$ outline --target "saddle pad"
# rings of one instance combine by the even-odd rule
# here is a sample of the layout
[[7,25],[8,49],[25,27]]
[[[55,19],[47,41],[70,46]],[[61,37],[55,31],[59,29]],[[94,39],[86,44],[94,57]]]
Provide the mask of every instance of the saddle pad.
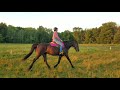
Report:
[[50,42],[50,45],[56,47],[60,46],[59,45],[53,42]]
[[[50,42],[50,45],[56,47],[60,46],[57,44],[58,43]],[[65,47],[63,42],[62,41],[63,47],[62,45],[63,49]]]

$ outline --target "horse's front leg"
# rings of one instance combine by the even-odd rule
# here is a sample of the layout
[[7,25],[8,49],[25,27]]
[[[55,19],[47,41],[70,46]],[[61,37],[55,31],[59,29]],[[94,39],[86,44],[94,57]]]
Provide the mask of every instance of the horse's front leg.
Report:
[[70,64],[71,64],[72,68],[74,68],[74,67],[67,53],[66,55],[65,55]]
[[49,69],[50,69],[50,67],[47,61],[47,55],[45,54],[43,54],[44,61]]
[[60,62],[62,56],[59,56],[57,64],[53,67],[56,68]]

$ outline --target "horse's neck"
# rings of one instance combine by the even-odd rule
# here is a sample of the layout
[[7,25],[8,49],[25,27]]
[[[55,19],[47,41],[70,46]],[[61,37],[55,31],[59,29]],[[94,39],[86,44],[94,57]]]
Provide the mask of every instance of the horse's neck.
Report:
[[69,50],[72,46],[72,43],[70,42],[65,42],[65,48]]

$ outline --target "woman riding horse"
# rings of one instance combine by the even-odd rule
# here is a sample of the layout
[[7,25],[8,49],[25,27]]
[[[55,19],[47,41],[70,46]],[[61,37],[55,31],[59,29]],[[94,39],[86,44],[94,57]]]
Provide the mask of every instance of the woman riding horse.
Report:
[[[36,60],[39,60],[37,59],[41,56],[43,56],[44,60],[44,61],[50,70],[50,67],[48,63],[47,62],[47,54],[54,55],[55,56],[59,56],[58,61],[56,65],[53,67],[56,68],[57,67],[61,60],[62,56],[65,56],[71,65],[73,69],[75,67],[73,66],[71,61],[68,55],[68,51],[71,47],[75,47],[73,48],[77,51],[79,51],[79,46],[77,41],[76,40],[66,41],[63,42],[64,44],[63,46],[62,42],[62,41],[58,36],[57,30],[59,29],[55,28],[54,29],[53,38],[52,36],[53,41],[59,44],[60,45],[60,49],[59,51],[58,47],[51,46],[50,43],[46,43],[34,44],[32,45],[31,49],[27,55],[25,55],[25,57],[21,60],[25,61],[28,57],[31,57],[29,56],[33,53],[34,49],[36,53],[36,56],[33,60],[31,64],[28,69],[28,70],[32,70],[31,69]],[[64,51],[62,55],[61,56],[62,49],[63,47],[63,51]]]
[[60,44],[60,53],[58,54],[62,55],[63,53],[62,48],[64,48],[64,46],[63,42],[58,35],[58,31],[57,33],[58,29],[57,27],[54,27],[54,32],[52,38],[52,42],[54,42],[58,44],[59,46]]

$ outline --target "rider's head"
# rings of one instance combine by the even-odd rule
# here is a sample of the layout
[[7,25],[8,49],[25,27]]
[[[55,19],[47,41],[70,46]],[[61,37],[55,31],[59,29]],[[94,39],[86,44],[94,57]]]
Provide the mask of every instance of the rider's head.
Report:
[[54,31],[57,31],[59,29],[56,27],[54,27]]

